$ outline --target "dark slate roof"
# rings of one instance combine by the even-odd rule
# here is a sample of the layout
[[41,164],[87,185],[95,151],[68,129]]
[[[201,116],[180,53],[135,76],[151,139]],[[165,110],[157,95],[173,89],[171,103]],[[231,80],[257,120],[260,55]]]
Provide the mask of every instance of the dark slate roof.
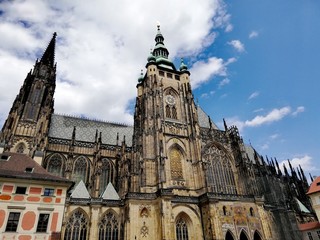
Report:
[[[97,120],[93,120],[85,118],[61,115],[57,114],[53,114],[51,118],[51,123],[49,133],[49,137],[55,138],[68,139],[72,139],[72,133],[75,126],[76,130],[75,139],[78,141],[91,142],[95,142],[96,131],[102,132],[102,144],[116,145],[117,135],[119,133],[119,142],[121,142],[125,136],[127,146],[132,147],[133,126],[123,124],[107,122]],[[200,127],[206,128],[210,127],[208,115],[198,105],[197,109],[198,113],[198,118]],[[212,121],[212,127],[217,130],[218,128]]]
[[49,132],[49,137],[65,139],[71,139],[74,127],[76,127],[75,139],[78,141],[90,142],[94,142],[95,140],[96,131],[102,132],[102,143],[105,144],[116,145],[117,133],[119,134],[119,142],[121,142],[125,136],[127,146],[132,146],[133,126],[130,126],[122,124],[106,122],[96,120],[92,120],[84,118],[80,118],[55,114],[53,114],[51,118],[51,124]]
[[[0,155],[0,177],[13,178],[22,179],[35,180],[39,180],[49,182],[57,182],[64,183],[67,185],[72,185],[72,181],[53,175],[49,173],[42,167],[30,157],[24,154],[16,153],[6,152],[1,154]],[[31,171],[30,172],[26,171],[28,167]]]

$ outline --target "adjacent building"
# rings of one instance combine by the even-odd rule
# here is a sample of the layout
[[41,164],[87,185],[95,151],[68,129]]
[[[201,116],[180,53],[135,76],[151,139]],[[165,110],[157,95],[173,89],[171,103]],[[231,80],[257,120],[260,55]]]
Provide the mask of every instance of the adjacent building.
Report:
[[4,153],[0,155],[0,239],[38,239],[49,240],[60,239],[60,236],[64,213],[65,201],[68,189],[72,186],[72,181],[50,174],[31,158],[25,154],[15,153]]
[[141,75],[137,82],[137,91],[133,126],[54,114],[54,94],[56,83],[56,67],[54,59],[56,34],[55,33],[41,59],[36,61],[34,69],[29,72],[14,102],[1,132],[0,139],[4,152],[14,152],[27,154],[44,167],[51,174],[74,181],[76,185],[67,198],[61,236],[64,240],[83,239],[115,240],[120,239],[191,240],[202,239],[249,240],[302,239],[298,224],[315,218],[310,202],[306,194],[309,187],[302,168],[295,169],[290,165],[289,171],[285,168],[281,170],[276,159],[262,158],[252,146],[245,145],[236,126],[228,126],[224,123],[224,129],[219,129],[207,114],[195,103],[190,82],[191,76],[188,68],[182,60],[178,69],[168,58],[169,52],[165,46],[163,36],[158,25],[154,48],[146,62],[146,73]]

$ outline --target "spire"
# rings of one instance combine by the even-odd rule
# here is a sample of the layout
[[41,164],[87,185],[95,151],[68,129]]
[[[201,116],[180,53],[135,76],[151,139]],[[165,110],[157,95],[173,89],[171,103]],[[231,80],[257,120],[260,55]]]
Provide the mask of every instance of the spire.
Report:
[[314,179],[311,174],[310,172],[309,174],[311,182],[315,181],[314,180]]
[[167,59],[168,59],[169,52],[165,46],[164,43],[164,38],[160,30],[160,24],[158,24],[157,27],[157,33],[155,39],[156,42],[155,47],[153,51],[153,54],[156,58],[161,57]]
[[55,51],[55,47],[56,37],[57,35],[55,31],[53,34],[53,36],[49,44],[42,57],[40,61],[41,62],[44,64],[49,65],[52,67],[54,66]]
[[285,165],[284,163],[283,165],[284,171],[286,176],[289,176],[289,174]]
[[278,172],[279,176],[282,176],[282,173],[279,166],[277,159],[275,157],[275,160]]

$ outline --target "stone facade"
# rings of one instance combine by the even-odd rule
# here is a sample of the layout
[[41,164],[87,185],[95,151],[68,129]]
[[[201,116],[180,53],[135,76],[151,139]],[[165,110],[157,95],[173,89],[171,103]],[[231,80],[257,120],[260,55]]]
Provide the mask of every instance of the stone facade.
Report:
[[[1,140],[5,151],[19,151],[28,154],[41,163],[49,172],[75,181],[78,189],[83,183],[86,188],[83,195],[69,196],[66,201],[62,235],[64,239],[156,239],[160,240],[167,239],[189,240],[194,239],[251,239],[300,239],[296,218],[304,219],[296,203],[297,198],[311,210],[309,201],[305,194],[308,185],[302,169],[291,169],[291,175],[286,170],[283,174],[275,159],[265,159],[256,152],[253,147],[245,145],[235,126],[227,126],[222,130],[217,127],[199,106],[195,104],[190,83],[190,74],[187,67],[182,61],[178,70],[168,58],[169,53],[164,44],[164,38],[158,26],[155,46],[147,60],[146,71],[138,80],[136,104],[134,114],[134,127],[130,126],[54,114],[53,107],[53,95],[55,84],[55,71],[54,58],[55,34],[41,60],[36,62],[33,72],[29,73],[2,129]],[[113,198],[106,190],[109,182],[116,191],[118,198]]]

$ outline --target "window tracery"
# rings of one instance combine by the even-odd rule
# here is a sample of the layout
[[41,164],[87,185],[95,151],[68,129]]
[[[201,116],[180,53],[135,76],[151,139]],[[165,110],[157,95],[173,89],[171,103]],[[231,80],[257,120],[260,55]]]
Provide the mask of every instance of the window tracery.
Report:
[[112,212],[109,212],[104,215],[99,224],[99,240],[118,240],[119,238],[119,225],[118,221],[116,217]]
[[188,228],[186,220],[184,218],[180,217],[176,222],[176,236],[177,240],[188,240],[189,238],[188,232]]
[[204,160],[207,164],[206,174],[208,185],[211,189],[211,191],[216,192],[230,194],[237,194],[236,188],[233,171],[232,170],[232,166],[229,158],[226,153],[222,150],[214,146],[212,146],[205,150],[204,156]]
[[63,165],[64,167],[62,156],[58,154],[54,154],[49,158],[47,168],[48,172],[49,172],[57,176],[63,176]]
[[86,159],[83,157],[78,157],[74,163],[73,176],[73,180],[77,183],[81,181],[81,180],[85,183],[86,183],[88,167],[88,163]]
[[86,215],[82,211],[78,209],[71,216],[66,224],[66,228],[64,238],[64,240],[87,240],[88,238],[88,220]]
[[107,159],[102,159],[101,173],[100,178],[100,194],[103,193],[107,186],[110,181],[113,185],[115,183],[113,182],[114,176],[114,170],[112,161]]
[[25,148],[26,148],[24,143],[19,143],[16,148],[16,152],[19,153],[24,153]]
[[183,179],[182,161],[182,153],[176,148],[172,148],[170,152],[170,160],[171,178],[174,180],[179,180]]

